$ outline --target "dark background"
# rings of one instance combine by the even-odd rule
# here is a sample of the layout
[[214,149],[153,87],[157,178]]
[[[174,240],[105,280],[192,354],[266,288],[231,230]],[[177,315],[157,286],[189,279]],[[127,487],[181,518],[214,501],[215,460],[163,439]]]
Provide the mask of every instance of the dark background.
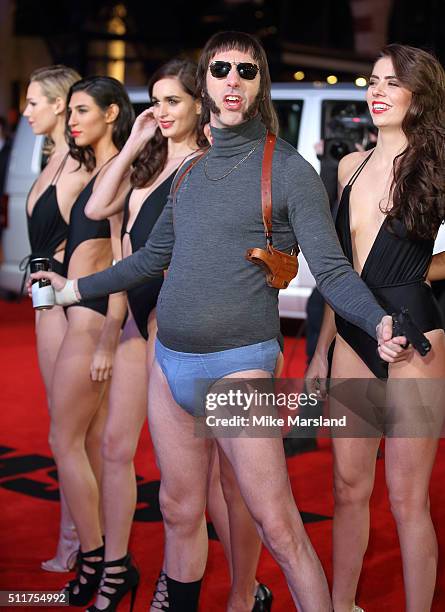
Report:
[[[247,31],[260,37],[269,53],[273,80],[292,80],[293,68],[282,64],[281,53],[288,49],[310,53],[318,49],[328,55],[354,57],[354,26],[350,0],[316,0],[309,2],[294,0],[207,0],[183,1],[175,0],[157,1],[131,0],[123,3],[93,0],[39,0],[16,0],[15,5],[14,28],[16,35],[43,37],[55,62],[65,63],[77,68],[82,74],[88,74],[91,62],[98,58],[91,52],[91,42],[116,38],[107,31],[107,24],[118,6],[124,6],[126,33],[120,37],[136,46],[136,57],[129,57],[126,61],[141,62],[146,78],[163,61],[180,54],[196,54],[210,35],[219,30],[233,29]],[[445,62],[445,2],[441,0],[393,0],[388,23],[388,40],[432,49]],[[323,70],[313,70],[312,78],[324,78]]]

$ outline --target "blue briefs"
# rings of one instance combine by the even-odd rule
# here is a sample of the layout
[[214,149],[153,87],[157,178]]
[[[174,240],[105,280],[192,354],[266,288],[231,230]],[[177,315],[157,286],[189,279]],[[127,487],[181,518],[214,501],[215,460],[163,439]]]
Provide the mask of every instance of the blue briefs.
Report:
[[251,370],[259,370],[268,371],[273,377],[277,359],[281,349],[278,342],[275,338],[259,343],[226,350],[208,353],[191,353],[174,351],[164,346],[157,337],[155,349],[156,358],[168,382],[171,392],[176,403],[192,416],[205,416],[205,398],[210,386],[222,378],[236,372]]

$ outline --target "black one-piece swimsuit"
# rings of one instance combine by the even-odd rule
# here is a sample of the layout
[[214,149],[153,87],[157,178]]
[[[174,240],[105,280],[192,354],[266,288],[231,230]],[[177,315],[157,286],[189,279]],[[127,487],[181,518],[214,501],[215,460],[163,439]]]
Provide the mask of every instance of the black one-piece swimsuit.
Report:
[[[97,173],[88,183],[80,193],[77,198],[71,210],[67,242],[65,250],[64,265],[64,276],[67,276],[71,257],[78,246],[84,242],[90,240],[102,238],[110,238],[110,225],[108,220],[93,220],[88,218],[85,214],[85,208],[92,193]],[[68,307],[81,306],[91,309],[105,316],[107,312],[108,304],[108,296],[99,298],[87,300],[82,300]]]
[[[424,281],[432,256],[434,240],[410,239],[402,222],[396,220],[391,229],[386,217],[379,230],[363,267],[361,277],[384,310],[390,314],[397,312],[403,307],[407,308],[413,320],[423,333],[436,329],[444,328],[441,312],[430,287]],[[378,357],[376,340],[359,328],[336,314],[335,318],[338,333],[353,349],[377,378],[388,378],[388,365]],[[343,190],[336,219],[336,227],[341,245],[346,256],[353,266],[353,255],[350,225],[350,195],[352,187],[363,168],[371,157],[372,152],[359,167]]]
[[[167,201],[175,173],[174,171],[170,176],[163,181],[155,190],[150,193],[144,201],[130,230],[127,230],[129,215],[129,202],[132,190],[127,195],[125,203],[121,239],[125,234],[129,235],[133,253],[145,244],[157,220],[162,212]],[[134,319],[139,331],[144,338],[148,340],[147,323],[150,312],[155,308],[164,277],[160,277],[149,281],[140,286],[127,290],[128,302]]]
[[31,247],[31,252],[30,256],[26,258],[26,261],[39,257],[46,257],[50,259],[51,269],[59,274],[63,274],[63,264],[54,258],[55,253],[59,250],[67,238],[68,232],[68,225],[63,218],[60,210],[57,198],[57,183],[68,158],[68,154],[66,154],[56,172],[51,182],[43,193],[38,197],[30,215],[28,208],[28,202],[29,194],[26,203],[26,210],[29,240]]

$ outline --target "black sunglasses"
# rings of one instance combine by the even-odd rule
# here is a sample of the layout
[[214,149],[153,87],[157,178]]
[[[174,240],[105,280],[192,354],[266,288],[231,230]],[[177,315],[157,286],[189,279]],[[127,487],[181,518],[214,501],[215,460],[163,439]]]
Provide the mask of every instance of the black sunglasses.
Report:
[[249,80],[254,80],[259,71],[259,67],[256,64],[243,62],[240,63],[223,61],[212,61],[209,67],[212,76],[219,79],[227,77],[230,72],[233,64],[235,65],[239,75],[242,79]]

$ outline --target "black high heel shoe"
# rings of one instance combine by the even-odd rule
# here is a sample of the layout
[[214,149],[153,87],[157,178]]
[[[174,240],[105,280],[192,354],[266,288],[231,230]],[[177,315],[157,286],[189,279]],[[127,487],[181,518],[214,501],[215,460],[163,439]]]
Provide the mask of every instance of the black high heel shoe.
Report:
[[[104,555],[104,546],[84,553],[79,550],[77,572],[76,578],[70,581],[64,588],[64,592],[68,597],[70,606],[84,607],[88,604],[97,590],[101,579]],[[95,571],[89,572],[84,570],[84,566]],[[99,560],[90,560],[95,558]]]
[[[98,594],[108,599],[109,603],[106,608],[99,608],[93,605],[88,608],[86,612],[114,612],[117,608],[120,602],[129,591],[131,591],[130,612],[132,612],[139,584],[140,577],[139,572],[132,562],[131,557],[129,554],[117,560],[109,561],[103,563],[103,575],[100,584]],[[116,567],[124,567],[125,569],[119,572],[107,572],[107,568],[113,568]],[[104,587],[109,590],[105,592]]]
[[266,585],[259,583],[255,595],[255,604],[251,612],[270,612],[272,608],[273,595],[270,589]]
[[162,569],[157,580],[150,607],[161,610],[169,610],[169,600],[167,586],[167,576]]

